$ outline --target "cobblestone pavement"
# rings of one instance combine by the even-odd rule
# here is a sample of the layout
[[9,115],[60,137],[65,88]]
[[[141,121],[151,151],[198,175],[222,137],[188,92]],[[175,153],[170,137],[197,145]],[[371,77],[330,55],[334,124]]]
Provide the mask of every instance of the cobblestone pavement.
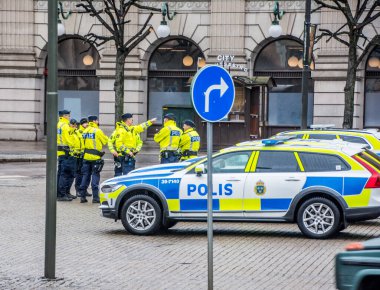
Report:
[[[130,235],[123,228],[121,223],[100,217],[98,207],[90,203],[82,205],[78,200],[57,205],[57,243],[56,274],[58,279],[54,281],[47,281],[41,278],[44,272],[45,187],[45,163],[0,164],[0,195],[1,199],[0,212],[0,289],[207,289],[207,223],[180,223],[166,233],[155,236],[143,237]],[[335,289],[334,278],[334,257],[348,242],[368,239],[380,235],[380,219],[372,221],[364,222],[351,226],[334,239],[321,241],[308,239],[301,235],[296,225],[288,224],[220,223],[215,224],[214,249],[214,289]]]

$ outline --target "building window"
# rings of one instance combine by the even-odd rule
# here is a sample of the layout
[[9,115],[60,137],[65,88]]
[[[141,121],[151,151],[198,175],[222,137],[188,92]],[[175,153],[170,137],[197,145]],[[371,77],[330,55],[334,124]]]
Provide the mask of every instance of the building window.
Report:
[[380,46],[377,46],[372,52],[368,58],[366,68],[365,98],[364,111],[364,127],[372,127],[380,128],[380,115],[378,111],[379,106],[380,102]]
[[[302,70],[303,66],[302,59],[302,43],[291,39],[280,39],[270,43],[260,51],[255,61],[254,74],[261,76],[272,76],[278,86],[269,89],[268,112],[268,122],[269,126],[289,127],[300,126],[301,122],[302,78]],[[312,124],[313,106],[313,81],[309,77],[308,119],[308,124]],[[314,62],[309,66],[314,70]]]
[[195,44],[188,40],[184,39],[173,39],[161,44],[153,53],[149,63],[148,106],[148,118],[157,118],[157,123],[161,124],[164,113],[171,112],[177,116],[177,124],[181,126],[183,119],[194,119],[194,111],[191,100],[190,89],[191,78],[196,74],[198,68],[204,64],[204,57],[201,51]]

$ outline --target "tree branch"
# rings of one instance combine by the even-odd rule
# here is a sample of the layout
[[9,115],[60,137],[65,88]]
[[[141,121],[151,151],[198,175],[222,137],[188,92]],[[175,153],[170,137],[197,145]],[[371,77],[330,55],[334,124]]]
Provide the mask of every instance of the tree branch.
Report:
[[99,20],[106,29],[113,35],[115,34],[115,32],[112,28],[112,27],[98,14],[103,13],[103,9],[98,11],[95,8],[92,3],[92,0],[80,0],[87,3],[87,5],[82,4],[82,3],[76,5],[76,7],[81,7],[85,8],[86,12],[90,13],[90,16],[95,17]]
[[371,17],[367,18],[368,17],[364,18],[367,19],[362,22],[363,23],[358,24],[356,28],[357,30],[361,30],[363,28],[367,25],[371,23],[375,20],[380,17],[380,12],[379,12],[377,13]]
[[[113,36],[106,37],[104,36],[100,36],[93,33],[90,33],[84,36],[87,40],[89,44],[96,45],[94,46],[98,47],[111,40],[115,40],[115,37]],[[100,43],[99,41],[100,39]]]
[[128,50],[129,51],[133,50],[137,45],[139,43],[149,35],[153,29],[152,27],[148,27],[150,28],[148,29],[141,35],[132,43],[129,45]]
[[321,0],[313,0],[319,5],[321,6],[316,9],[314,9],[315,11],[320,9],[323,8],[327,8],[335,10],[341,10],[336,6],[328,4]]
[[136,35],[129,39],[123,46],[125,49],[129,49],[128,46],[131,42],[132,43],[135,39],[140,38],[140,37],[147,26],[149,22],[153,15],[153,13],[151,12],[144,24],[142,28],[138,31]]
[[333,38],[339,42],[347,46],[351,45],[346,41],[338,37],[338,35],[348,34],[348,32],[341,32],[337,34],[336,32],[334,33],[331,31],[327,29],[321,29],[320,27],[319,31],[323,32],[317,37],[316,38],[316,42],[318,42],[322,37],[329,36],[328,40],[326,42],[330,41],[331,39],[332,38]]
[[[360,4],[361,0],[358,0],[357,5],[357,10],[355,16],[355,17],[358,22],[362,14],[365,10],[366,7],[369,0],[365,0],[362,4],[361,7]],[[360,8],[358,7],[360,6]]]

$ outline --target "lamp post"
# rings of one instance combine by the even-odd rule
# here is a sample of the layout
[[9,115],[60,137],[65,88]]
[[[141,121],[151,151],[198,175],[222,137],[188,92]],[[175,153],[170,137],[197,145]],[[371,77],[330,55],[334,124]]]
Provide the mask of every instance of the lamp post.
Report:
[[166,18],[167,17],[170,21],[174,19],[174,17],[176,14],[176,12],[174,12],[171,14],[170,15],[168,3],[167,2],[163,2],[165,3],[162,3],[162,7],[161,11],[163,19],[157,29],[157,36],[160,38],[164,38],[169,36],[170,34],[170,28],[167,23]]
[[59,13],[66,20],[71,12],[64,16],[61,2],[57,10],[57,0],[49,0],[48,5],[48,68],[47,91],[46,97],[47,107],[46,113],[47,115],[47,152],[46,175],[46,208],[45,231],[45,260],[44,277],[48,279],[55,279],[56,249],[56,215],[57,167],[57,130],[56,123],[58,112],[58,107],[57,59],[58,37],[59,32],[64,33],[64,28],[59,19]]
[[282,9],[280,12],[278,0],[276,0],[274,6],[273,12],[274,16],[274,20],[272,21],[272,25],[270,26],[269,31],[268,30],[270,36],[275,38],[279,37],[282,33],[282,29],[280,25],[279,24],[279,19],[280,21],[285,13]]
[[307,129],[308,101],[308,94],[309,88],[308,83],[308,79],[310,72],[310,29],[311,7],[311,0],[306,0],[305,5],[305,11],[304,34],[303,60],[302,83],[302,99],[301,104],[302,102],[301,108],[302,106],[301,113],[301,129]]

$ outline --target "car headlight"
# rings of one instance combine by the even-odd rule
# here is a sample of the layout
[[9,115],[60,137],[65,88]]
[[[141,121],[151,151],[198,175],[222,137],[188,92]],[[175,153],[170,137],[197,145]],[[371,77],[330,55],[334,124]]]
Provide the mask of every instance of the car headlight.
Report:
[[101,191],[104,193],[110,193],[115,191],[121,187],[123,185],[119,184],[110,184],[102,186]]

